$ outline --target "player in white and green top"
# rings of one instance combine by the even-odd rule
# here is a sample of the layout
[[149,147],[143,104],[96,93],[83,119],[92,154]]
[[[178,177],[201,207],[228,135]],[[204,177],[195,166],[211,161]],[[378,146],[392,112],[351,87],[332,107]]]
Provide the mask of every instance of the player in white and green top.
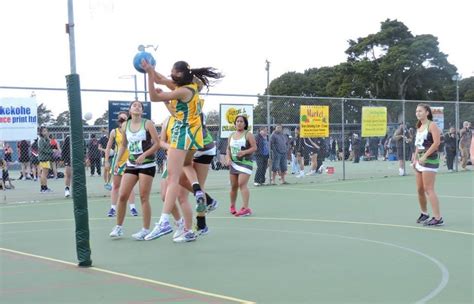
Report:
[[[235,120],[234,123],[236,130],[229,138],[226,159],[227,163],[230,167],[230,180],[231,184],[230,199],[230,213],[236,216],[249,216],[252,212],[249,206],[249,190],[247,184],[252,172],[252,155],[256,150],[257,148],[255,139],[252,133],[248,132],[248,121],[246,117],[242,115],[238,115]],[[239,188],[242,196],[243,207],[237,212],[235,206],[236,205],[237,193]]]
[[[143,219],[143,228],[131,236],[137,240],[144,240],[146,235],[150,232],[151,210],[149,199],[152,184],[156,169],[154,161],[154,156],[160,145],[158,133],[152,121],[142,118],[143,110],[143,105],[138,100],[131,103],[129,111],[130,117],[127,123],[123,124],[121,131],[124,135],[121,147],[119,149],[117,157],[119,160],[127,148],[129,155],[125,172],[122,178],[120,192],[117,204],[117,223],[109,237],[119,237],[123,235],[122,227],[125,216],[126,203],[133,188],[139,180],[139,185]],[[115,173],[118,169],[118,162],[113,169]]]

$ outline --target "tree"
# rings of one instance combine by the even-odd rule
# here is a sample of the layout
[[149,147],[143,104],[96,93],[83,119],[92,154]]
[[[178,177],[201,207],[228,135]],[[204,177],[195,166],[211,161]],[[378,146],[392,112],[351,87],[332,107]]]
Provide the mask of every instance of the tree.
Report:
[[[443,86],[456,72],[456,67],[450,64],[447,59],[447,55],[439,51],[438,40],[435,36],[427,34],[414,36],[403,23],[396,20],[388,19],[381,23],[381,29],[378,33],[354,40],[349,41],[349,48],[345,51],[348,55],[348,62],[353,63],[355,74],[364,77],[371,82],[369,86],[373,88],[373,97],[378,98],[405,99],[426,99],[435,92],[441,92]],[[371,71],[373,76],[366,72]]]
[[54,125],[59,126],[69,126],[70,124],[70,115],[69,111],[63,111],[65,112],[61,112],[56,119]]
[[98,125],[100,126],[104,125],[108,125],[109,119],[109,113],[108,108],[102,115],[102,116],[98,118],[94,121],[94,125]]
[[39,126],[48,125],[52,124],[54,122],[54,118],[51,110],[49,110],[42,102],[37,108],[38,124]]
[[220,115],[219,111],[215,110],[210,110],[212,111],[207,112],[205,116],[206,118],[206,125],[217,125],[217,127],[220,123]]

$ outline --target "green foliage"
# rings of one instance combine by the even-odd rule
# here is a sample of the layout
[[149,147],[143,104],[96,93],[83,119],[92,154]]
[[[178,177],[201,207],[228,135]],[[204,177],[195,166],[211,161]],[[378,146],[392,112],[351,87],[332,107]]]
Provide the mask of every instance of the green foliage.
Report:
[[102,116],[98,118],[94,121],[94,125],[99,126],[108,125],[109,113],[108,108],[102,115]]
[[[348,41],[349,47],[345,52],[348,60],[333,67],[311,68],[302,73],[294,72],[288,72],[273,80],[268,89],[270,95],[287,96],[360,98],[377,99],[424,100],[455,100],[455,88],[452,79],[458,69],[447,60],[447,55],[440,51],[437,37],[429,34],[413,35],[401,21],[387,19],[381,23],[380,30],[376,33]],[[280,121],[294,122],[297,118],[300,104],[294,100],[287,99],[273,102],[270,110],[271,116]],[[460,81],[460,100],[474,100],[474,79]],[[266,123],[266,96],[262,96],[259,100],[254,113],[256,123]],[[351,121],[360,119],[360,102],[350,100],[345,103],[349,108],[348,115],[355,114],[346,118]],[[392,102],[389,106],[389,122],[396,122],[400,116],[402,109],[401,103]],[[388,105],[385,103],[375,101],[371,105]],[[325,100],[335,106],[341,103]],[[305,100],[304,104],[311,104],[311,101]],[[334,114],[339,110],[335,107]]]
[[46,107],[47,106],[42,103],[37,107],[38,125],[39,126],[49,125],[53,123],[54,121],[53,115],[51,110]]

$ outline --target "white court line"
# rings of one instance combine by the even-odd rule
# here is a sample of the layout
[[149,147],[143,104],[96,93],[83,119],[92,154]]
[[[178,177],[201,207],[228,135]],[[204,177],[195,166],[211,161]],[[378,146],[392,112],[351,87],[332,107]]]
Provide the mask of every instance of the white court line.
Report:
[[220,229],[234,229],[247,230],[258,231],[273,232],[293,234],[299,234],[318,235],[334,237],[353,240],[366,242],[388,246],[411,252],[422,257],[427,259],[436,265],[439,269],[441,273],[441,278],[440,282],[437,287],[430,291],[429,293],[415,303],[425,303],[434,298],[446,287],[449,281],[449,272],[446,266],[435,258],[417,250],[392,243],[379,241],[368,239],[347,236],[343,235],[300,231],[279,230],[273,229],[245,228],[240,228],[218,227]]
[[[310,222],[326,223],[345,224],[357,225],[378,226],[396,228],[412,229],[417,230],[422,230],[434,232],[441,232],[464,235],[474,236],[474,233],[470,232],[453,230],[445,229],[438,227],[431,228],[422,226],[414,226],[382,223],[366,222],[349,221],[339,220],[317,219],[289,218],[256,217],[252,215],[251,217],[247,217],[243,220],[258,220],[281,221]],[[29,224],[43,223],[56,222],[70,222],[74,221],[74,218],[67,219],[54,219],[40,220],[22,221],[0,222],[0,225]],[[242,220],[235,217],[215,216],[208,216],[207,218],[211,219]],[[89,218],[89,221],[101,221],[110,220],[110,218],[103,217],[105,218]],[[141,218],[137,217],[133,217],[126,217],[128,221],[136,219],[141,220]]]
[[[282,190],[291,189],[289,190],[308,191],[326,192],[339,193],[359,194],[368,195],[377,195],[384,196],[382,195],[395,196],[403,196],[416,197],[419,195],[415,194],[401,193],[379,192],[356,191],[346,190],[320,189],[322,188],[297,188],[285,186],[281,186],[283,187],[278,187],[274,189]],[[438,197],[442,198],[465,199],[474,200],[474,197],[470,196],[460,196],[446,195],[442,195],[438,194]]]
[[[232,297],[225,296],[212,293],[190,288],[180,286],[159,281],[140,277],[117,272],[95,267],[91,267],[87,270],[95,271],[112,275],[122,277],[133,280],[140,281],[179,290],[210,297],[217,298],[234,302],[241,303],[249,304],[253,304],[254,302],[244,300]],[[30,257],[53,262],[66,265],[77,267],[77,265],[71,262],[61,260],[38,255],[28,253],[0,247],[0,251],[3,251],[19,255]]]

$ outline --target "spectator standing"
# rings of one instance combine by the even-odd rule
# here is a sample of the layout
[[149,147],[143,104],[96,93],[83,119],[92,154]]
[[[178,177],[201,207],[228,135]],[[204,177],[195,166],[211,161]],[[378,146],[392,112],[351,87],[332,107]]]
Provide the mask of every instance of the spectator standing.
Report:
[[18,158],[21,165],[21,173],[20,180],[24,180],[31,179],[30,156],[30,142],[26,140],[21,140],[17,145],[19,156]]
[[472,139],[471,123],[467,121],[464,121],[463,126],[463,127],[460,131],[460,138],[459,147],[461,155],[461,167],[465,170],[467,170],[467,165],[469,158],[469,154],[470,146]]
[[456,144],[457,146],[456,139],[456,131],[454,127],[451,127],[448,133],[444,135],[445,148],[446,154],[446,161],[448,169],[448,172],[453,172],[453,167],[454,161],[456,154]]
[[90,164],[91,176],[91,177],[94,176],[96,170],[99,177],[101,174],[101,153],[99,149],[99,142],[96,137],[95,134],[91,134],[91,139],[88,145],[88,156]]
[[266,174],[266,170],[268,166],[269,154],[268,130],[267,127],[260,127],[259,132],[255,137],[257,148],[255,155],[256,159],[257,167],[256,173],[254,179],[254,186],[260,186],[264,184],[266,180],[265,176]]
[[281,180],[281,184],[288,184],[285,179],[285,176],[287,172],[287,160],[288,142],[288,138],[282,131],[282,125],[278,124],[275,129],[270,138],[270,148],[272,155],[272,176],[271,183],[275,184],[276,175],[278,174]]
[[[393,138],[395,142],[397,153],[397,158],[399,162],[399,175],[401,176],[405,175],[405,160],[403,147],[407,138],[407,131],[403,123],[399,125],[399,126],[394,133]],[[409,151],[405,151],[405,153],[407,152]]]

